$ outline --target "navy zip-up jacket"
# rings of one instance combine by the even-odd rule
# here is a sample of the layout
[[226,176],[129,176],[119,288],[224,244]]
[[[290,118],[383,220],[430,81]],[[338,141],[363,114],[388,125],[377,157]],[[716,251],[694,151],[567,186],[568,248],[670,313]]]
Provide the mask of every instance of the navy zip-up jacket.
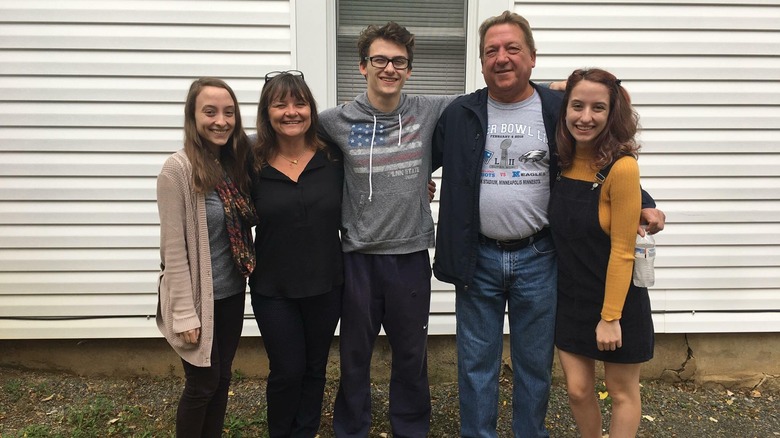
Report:
[[[480,227],[479,204],[482,163],[486,142],[488,89],[484,88],[473,93],[459,97],[447,107],[438,122],[433,139],[433,168],[443,167],[433,272],[437,279],[467,290],[472,281],[475,269]],[[558,172],[558,159],[556,137],[556,127],[564,93],[532,84],[541,98],[543,120],[547,137],[550,156],[550,183],[552,187]],[[655,202],[643,191],[643,208],[655,208]]]
[[[445,110],[438,122],[433,139],[433,168],[443,167],[440,195],[439,216],[436,240],[436,247],[433,270],[437,279],[467,289],[472,280],[475,268],[480,226],[479,203],[482,162],[486,142],[488,89],[484,88],[473,93],[459,97]],[[550,169],[551,183],[557,173],[557,150],[555,140],[555,130],[563,94],[543,87],[539,87],[532,83],[541,97],[543,118],[550,156]]]

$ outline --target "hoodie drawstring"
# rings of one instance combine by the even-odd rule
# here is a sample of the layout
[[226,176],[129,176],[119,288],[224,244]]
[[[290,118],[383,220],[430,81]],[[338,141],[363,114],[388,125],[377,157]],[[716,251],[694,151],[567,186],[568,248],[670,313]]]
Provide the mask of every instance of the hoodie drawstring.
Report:
[[[369,194],[368,201],[371,202],[373,194],[373,186],[372,182],[373,174],[373,150],[376,131],[376,126],[377,122],[376,115],[373,115],[373,125],[372,136],[369,154]],[[403,131],[401,114],[399,112],[398,117],[399,121],[398,142],[398,146],[401,147],[402,135],[402,131]]]
[[374,142],[376,131],[376,124],[377,122],[376,115],[373,115],[373,127],[371,143],[369,154],[369,194],[368,201],[371,202],[373,193],[372,179],[373,167],[373,152]]
[[401,115],[400,112],[398,116],[399,120],[399,127],[398,144],[399,148],[401,146],[402,130],[403,130],[402,126]]

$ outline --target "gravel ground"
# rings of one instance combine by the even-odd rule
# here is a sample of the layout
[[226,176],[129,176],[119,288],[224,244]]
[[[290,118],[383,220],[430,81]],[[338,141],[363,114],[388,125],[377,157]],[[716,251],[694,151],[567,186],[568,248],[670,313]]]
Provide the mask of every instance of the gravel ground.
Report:
[[[161,437],[172,436],[176,403],[182,387],[181,377],[140,377],[129,379],[78,376],[0,368],[0,436],[5,437]],[[687,384],[671,384],[658,381],[642,382],[643,416],[638,437],[780,437],[779,394],[765,393],[760,390],[734,391],[697,387]],[[264,380],[244,377],[238,371],[230,395],[225,437],[265,437],[265,421]],[[432,386],[433,408],[431,437],[458,437],[457,385],[449,383]],[[576,437],[577,433],[568,407],[563,382],[555,382],[551,396],[547,425],[552,437]],[[387,416],[387,384],[376,384],[373,389],[374,423],[370,437],[391,437]],[[511,437],[511,382],[505,378],[501,381],[499,437]],[[335,395],[335,382],[329,382],[326,391],[326,399],[320,438],[332,437],[332,401]],[[600,402],[607,413],[610,400],[608,396]]]

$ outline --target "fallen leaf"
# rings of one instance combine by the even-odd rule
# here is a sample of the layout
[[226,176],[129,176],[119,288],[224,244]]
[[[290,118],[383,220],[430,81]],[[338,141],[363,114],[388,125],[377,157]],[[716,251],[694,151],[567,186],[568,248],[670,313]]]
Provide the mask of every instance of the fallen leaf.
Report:
[[757,390],[753,390],[751,393],[751,396],[755,398],[759,398],[763,396],[762,395],[761,392]]
[[110,420],[106,423],[109,425],[116,423],[118,420],[119,422],[119,418],[114,418]]
[[229,396],[233,396],[235,395],[233,391],[231,389],[228,393]]
[[726,401],[727,406],[728,405],[732,405],[733,403],[733,399],[730,399]]
[[718,420],[712,417],[709,417],[709,421],[716,423],[718,422]]
[[726,392],[728,396],[732,396],[735,394],[729,390],[726,391]]
[[54,398],[54,394],[51,395],[42,399],[41,401],[44,402],[52,400]]
[[599,391],[599,399],[602,400],[606,399],[609,396],[608,391],[604,391],[604,392]]
[[654,417],[653,417],[649,415],[645,415],[641,418],[643,418],[651,422],[655,421],[654,420]]
[[384,433],[380,433],[379,436],[382,438],[387,438],[388,436],[388,434],[383,432]]

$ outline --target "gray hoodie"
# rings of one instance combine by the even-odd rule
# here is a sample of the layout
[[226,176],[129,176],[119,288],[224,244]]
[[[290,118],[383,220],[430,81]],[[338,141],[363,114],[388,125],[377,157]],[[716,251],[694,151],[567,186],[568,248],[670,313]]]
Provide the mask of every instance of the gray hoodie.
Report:
[[319,116],[320,133],[324,139],[337,145],[344,153],[345,176],[342,209],[343,251],[373,254],[407,254],[427,249],[434,246],[434,226],[428,198],[427,184],[431,174],[431,138],[439,117],[445,108],[457,96],[415,96],[402,94],[399,105],[393,112],[384,113],[371,106],[365,92],[353,101],[322,112]]

